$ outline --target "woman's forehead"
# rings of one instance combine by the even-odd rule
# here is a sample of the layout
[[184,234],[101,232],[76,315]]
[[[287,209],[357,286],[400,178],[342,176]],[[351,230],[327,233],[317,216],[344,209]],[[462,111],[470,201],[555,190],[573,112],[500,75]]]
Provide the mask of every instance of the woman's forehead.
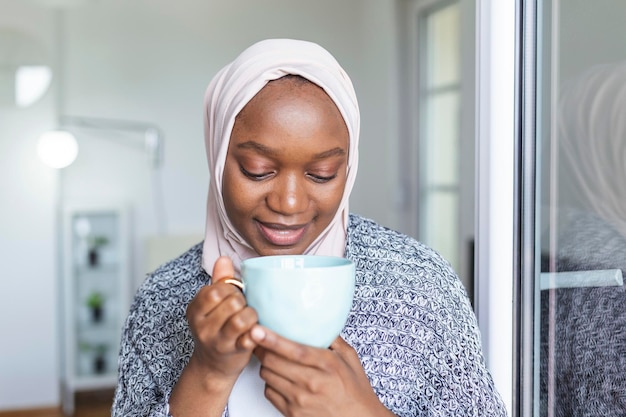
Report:
[[342,124],[346,124],[336,104],[323,88],[303,77],[298,75],[288,75],[281,78],[268,82],[242,109],[236,117],[236,123],[239,121],[246,123],[254,122],[250,119],[253,119],[263,115],[278,106],[289,104],[290,110],[295,110],[299,107],[303,109],[312,106],[321,106],[327,112],[341,119]]

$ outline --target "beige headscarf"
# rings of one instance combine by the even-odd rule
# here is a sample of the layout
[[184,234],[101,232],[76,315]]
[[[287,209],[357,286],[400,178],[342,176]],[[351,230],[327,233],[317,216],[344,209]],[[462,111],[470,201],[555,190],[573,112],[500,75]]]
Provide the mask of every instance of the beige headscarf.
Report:
[[222,176],[230,138],[236,115],[268,82],[290,74],[299,75],[323,88],[339,109],[347,126],[350,139],[347,172],[347,182],[341,202],[336,215],[328,226],[304,253],[313,254],[343,256],[345,251],[348,216],[348,200],[355,180],[358,163],[358,146],[360,118],[356,95],[349,77],[330,53],[315,43],[288,39],[271,39],[258,42],[244,51],[231,63],[218,72],[209,85],[205,95],[205,105],[204,124],[206,149],[210,173],[205,238],[203,249],[202,267],[210,274],[217,258],[223,255],[230,256],[238,274],[241,261],[258,255],[233,227],[225,210],[222,195]]

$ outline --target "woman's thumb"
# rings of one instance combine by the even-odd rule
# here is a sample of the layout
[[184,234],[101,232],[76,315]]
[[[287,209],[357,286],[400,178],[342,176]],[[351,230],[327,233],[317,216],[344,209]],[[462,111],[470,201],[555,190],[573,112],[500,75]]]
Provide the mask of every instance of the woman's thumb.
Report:
[[211,279],[213,284],[221,280],[234,277],[234,267],[232,261],[229,257],[225,256],[220,256],[216,261],[214,265]]

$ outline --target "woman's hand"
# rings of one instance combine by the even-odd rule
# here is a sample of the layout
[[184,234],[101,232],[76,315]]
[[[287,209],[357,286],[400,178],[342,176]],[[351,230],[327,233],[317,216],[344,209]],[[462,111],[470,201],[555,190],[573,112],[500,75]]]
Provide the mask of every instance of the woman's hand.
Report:
[[260,375],[266,384],[265,394],[267,398],[280,412],[289,417],[346,416],[392,416],[391,412],[382,405],[372,388],[354,349],[338,336],[328,349],[319,349],[292,342],[261,326],[255,326],[251,333],[253,339],[258,344],[255,353],[262,365]]
[[178,417],[193,416],[221,416],[231,391],[239,375],[248,363],[256,344],[250,336],[250,331],[258,321],[257,313],[248,306],[242,293],[235,286],[222,282],[225,278],[232,278],[234,273],[232,262],[228,257],[219,257],[214,266],[212,276],[212,284],[202,288],[188,305],[187,312],[187,319],[194,341],[194,351],[189,362],[172,391],[169,402],[171,414]]
[[192,358],[199,365],[205,368],[210,372],[219,374],[235,381],[250,359],[252,352],[256,345],[249,335],[249,331],[257,323],[258,319],[256,312],[246,305],[246,301],[242,293],[235,286],[221,282],[227,278],[232,278],[234,273],[232,262],[228,257],[221,257],[215,262],[212,278],[212,284],[202,288],[190,303],[187,309],[187,318],[194,340],[194,352]]

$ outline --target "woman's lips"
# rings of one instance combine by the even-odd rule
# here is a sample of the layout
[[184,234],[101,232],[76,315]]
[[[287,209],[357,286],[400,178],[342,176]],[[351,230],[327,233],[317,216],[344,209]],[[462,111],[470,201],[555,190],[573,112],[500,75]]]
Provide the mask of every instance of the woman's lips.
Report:
[[262,233],[267,240],[274,245],[279,246],[291,246],[296,244],[303,236],[306,230],[306,226],[299,225],[297,226],[288,226],[276,224],[259,223],[259,227]]

